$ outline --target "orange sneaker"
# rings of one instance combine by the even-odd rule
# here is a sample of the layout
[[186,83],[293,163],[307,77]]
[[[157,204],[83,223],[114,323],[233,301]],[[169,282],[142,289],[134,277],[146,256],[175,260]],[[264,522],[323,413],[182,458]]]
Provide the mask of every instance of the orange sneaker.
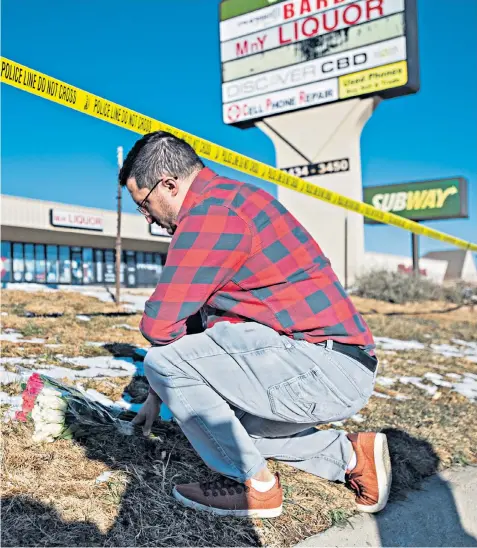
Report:
[[278,473],[277,472],[275,485],[269,491],[261,492],[254,489],[249,479],[244,483],[239,483],[224,477],[212,482],[177,485],[173,491],[173,496],[185,506],[201,511],[205,511],[219,516],[250,517],[270,518],[279,516],[282,512],[283,492]]
[[347,435],[356,454],[357,462],[355,468],[346,473],[346,485],[356,493],[356,503],[359,511],[369,513],[376,513],[383,509],[387,503],[391,486],[391,464],[386,435],[381,433],[358,433]]

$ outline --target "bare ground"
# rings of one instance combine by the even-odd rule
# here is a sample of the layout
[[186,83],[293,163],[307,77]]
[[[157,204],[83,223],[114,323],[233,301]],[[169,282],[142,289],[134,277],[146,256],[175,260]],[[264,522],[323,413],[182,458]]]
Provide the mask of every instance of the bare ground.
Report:
[[[2,423],[2,546],[290,546],[307,537],[345,520],[354,513],[353,496],[344,486],[328,482],[278,463],[271,465],[280,471],[285,490],[285,509],[282,517],[272,520],[247,520],[219,519],[182,508],[170,495],[175,483],[203,480],[211,475],[173,423],[155,423],[161,437],[151,440],[114,434],[90,437],[79,441],[59,441],[52,444],[35,444],[31,441],[32,425],[13,422]],[[388,433],[393,463],[393,498],[402,498],[409,489],[418,487],[423,478],[443,468],[477,462],[477,404],[443,386],[432,396],[415,386],[397,382],[390,387],[376,386],[376,392],[389,398],[373,396],[360,414],[363,422],[350,420],[337,427],[347,430],[383,430]],[[60,347],[45,348],[44,344],[2,343],[2,356],[19,357],[33,356],[43,363],[63,364],[62,356],[127,355],[146,343],[138,332],[116,327],[119,323],[137,327],[141,316],[115,317],[98,315],[83,323],[75,315],[118,311],[117,306],[82,295],[55,293],[55,300],[50,294],[13,292],[2,292],[3,329],[14,329],[29,337],[40,337]],[[356,302],[376,335],[425,342],[451,343],[452,339],[475,340],[477,313],[469,309],[436,302],[416,305],[394,305],[356,298]],[[427,372],[450,373],[477,372],[477,364],[462,358],[448,358],[425,350],[380,354],[380,376],[421,376]],[[126,391],[137,401],[143,401],[147,388],[144,378],[112,378],[81,381],[86,388],[94,388],[115,401]],[[26,308],[31,312],[61,312],[63,316],[56,318],[24,318]],[[1,385],[0,390],[12,395],[20,393],[19,384]],[[105,341],[106,347],[87,347],[86,341]],[[109,479],[99,483],[95,480],[105,471],[113,472]]]

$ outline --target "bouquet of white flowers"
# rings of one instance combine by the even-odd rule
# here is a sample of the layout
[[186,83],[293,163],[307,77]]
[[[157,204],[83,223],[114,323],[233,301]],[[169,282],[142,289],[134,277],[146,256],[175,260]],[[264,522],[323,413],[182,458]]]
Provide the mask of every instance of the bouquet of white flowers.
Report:
[[[36,442],[52,442],[58,439],[68,439],[82,437],[103,431],[107,429],[112,429],[124,435],[134,435],[136,428],[130,422],[135,414],[127,411],[118,406],[107,406],[89,398],[81,391],[42,374],[34,373],[29,378],[22,395],[22,410],[16,413],[16,418],[25,423],[30,417],[34,423],[34,433],[32,439]],[[158,433],[153,431],[153,435]]]

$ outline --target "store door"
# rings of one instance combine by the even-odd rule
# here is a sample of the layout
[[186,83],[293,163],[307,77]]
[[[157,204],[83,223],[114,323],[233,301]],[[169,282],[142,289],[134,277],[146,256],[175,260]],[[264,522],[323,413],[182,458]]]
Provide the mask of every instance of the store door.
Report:
[[81,248],[77,247],[71,247],[71,263],[72,285],[82,285],[83,281],[83,265],[82,252]]

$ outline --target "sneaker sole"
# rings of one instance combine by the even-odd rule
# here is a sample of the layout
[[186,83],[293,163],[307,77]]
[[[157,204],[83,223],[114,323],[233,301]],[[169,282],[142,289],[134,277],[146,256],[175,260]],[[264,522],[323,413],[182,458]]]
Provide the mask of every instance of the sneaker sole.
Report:
[[174,488],[173,493],[174,498],[186,507],[199,511],[207,512],[219,516],[228,516],[244,518],[272,518],[280,516],[282,512],[282,504],[278,508],[266,509],[257,509],[253,510],[251,509],[241,510],[223,509],[207,506],[187,498],[182,495]]
[[386,434],[378,433],[376,436],[374,444],[374,459],[376,470],[378,486],[378,502],[374,505],[364,505],[356,504],[359,511],[367,513],[376,513],[382,510],[386,505],[388,500],[392,482],[391,463]]

